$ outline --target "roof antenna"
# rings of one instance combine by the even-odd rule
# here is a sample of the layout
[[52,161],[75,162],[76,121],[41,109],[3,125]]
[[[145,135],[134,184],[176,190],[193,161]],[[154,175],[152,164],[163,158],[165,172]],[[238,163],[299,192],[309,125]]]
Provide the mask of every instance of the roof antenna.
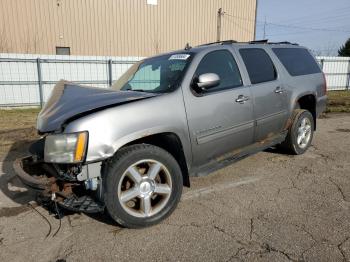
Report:
[[183,49],[188,50],[192,48],[189,44],[190,43],[186,43],[185,48]]

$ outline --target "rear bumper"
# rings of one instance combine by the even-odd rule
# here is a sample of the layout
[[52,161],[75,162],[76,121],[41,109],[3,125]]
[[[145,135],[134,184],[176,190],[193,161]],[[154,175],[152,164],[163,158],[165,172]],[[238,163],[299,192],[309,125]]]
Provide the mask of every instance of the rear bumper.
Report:
[[16,159],[13,165],[16,174],[23,183],[23,184],[29,188],[34,190],[39,191],[49,190],[51,186],[55,181],[44,175],[40,174],[41,173],[37,164],[34,160],[33,157],[29,156],[21,159]]
[[321,113],[325,112],[327,104],[327,97],[326,95],[318,98],[317,97],[316,106],[316,117],[319,117]]

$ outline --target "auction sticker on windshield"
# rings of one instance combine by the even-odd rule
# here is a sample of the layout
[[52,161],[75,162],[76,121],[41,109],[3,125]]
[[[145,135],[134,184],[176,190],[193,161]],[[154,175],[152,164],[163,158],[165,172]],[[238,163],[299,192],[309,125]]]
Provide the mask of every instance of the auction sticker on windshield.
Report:
[[186,60],[191,56],[188,54],[177,54],[170,56],[169,60]]

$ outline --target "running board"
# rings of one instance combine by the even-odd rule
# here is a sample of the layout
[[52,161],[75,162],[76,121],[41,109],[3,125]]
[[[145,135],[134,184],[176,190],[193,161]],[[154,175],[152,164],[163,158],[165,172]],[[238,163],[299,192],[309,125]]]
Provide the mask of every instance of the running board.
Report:
[[265,139],[243,148],[232,151],[221,156],[216,158],[207,164],[198,168],[191,172],[191,176],[197,176],[195,177],[205,176],[209,174],[225,167],[245,158],[249,156],[260,152],[278,144],[282,143],[285,139],[287,135],[288,131],[284,131],[283,133],[273,136],[269,137]]

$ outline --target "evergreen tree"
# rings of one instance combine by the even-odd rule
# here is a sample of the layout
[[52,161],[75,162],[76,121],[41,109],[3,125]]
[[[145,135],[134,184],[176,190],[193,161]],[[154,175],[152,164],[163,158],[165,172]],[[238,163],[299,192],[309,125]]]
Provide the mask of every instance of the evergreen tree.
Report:
[[339,56],[350,57],[350,37],[343,46],[338,50],[338,54]]

